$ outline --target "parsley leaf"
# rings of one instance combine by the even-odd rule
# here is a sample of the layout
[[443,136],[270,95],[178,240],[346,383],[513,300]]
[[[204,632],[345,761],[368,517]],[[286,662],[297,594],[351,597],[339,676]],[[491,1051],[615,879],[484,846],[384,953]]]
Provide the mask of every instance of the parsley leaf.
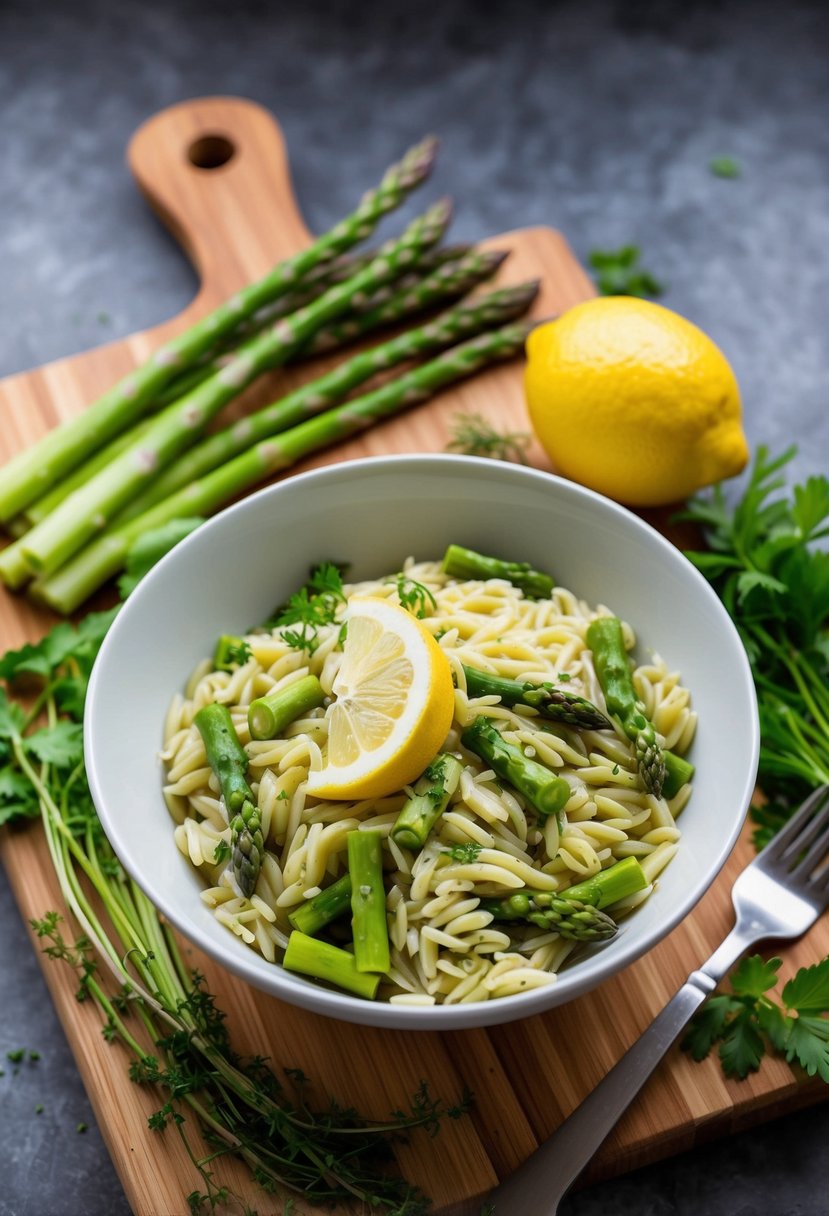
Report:
[[742,169],[739,161],[732,157],[728,156],[718,156],[713,158],[709,162],[709,168],[711,173],[715,176],[725,179],[734,179],[739,178],[742,174]]
[[418,619],[423,619],[431,612],[436,612],[437,604],[434,596],[425,586],[401,572],[392,578],[385,581],[395,583],[400,604]]
[[[267,623],[268,627],[281,628],[283,640],[292,648],[313,653],[319,644],[318,631],[321,626],[334,623],[340,606],[347,601],[343,589],[341,568],[333,562],[325,562],[312,569],[308,583],[291,596],[285,605],[278,609]],[[300,629],[290,630],[283,627],[298,624]]]
[[469,864],[474,863],[477,859],[483,846],[479,844],[471,842],[453,845],[449,850],[444,851],[444,855],[451,857],[453,860],[462,864]]
[[731,978],[732,994],[720,994],[709,999],[692,1021],[681,1044],[697,1060],[705,1059],[715,1044],[719,1043],[719,1055],[725,1075],[741,1078],[758,1069],[769,1043],[790,1062],[796,1062],[811,1076],[818,1075],[829,1084],[829,1018],[822,1016],[829,1011],[829,956],[813,966],[801,968],[783,987],[780,1002],[766,995],[776,987],[781,960],[777,958],[765,960],[756,954],[743,960]]
[[623,295],[643,298],[659,296],[664,293],[664,286],[639,264],[641,252],[639,246],[627,245],[614,251],[593,250],[588,256],[589,263],[595,272],[595,279],[601,295]]
[[136,541],[129,550],[125,572],[118,581],[118,590],[123,600],[134,590],[138,583],[151,568],[176,545],[204,522],[203,517],[187,517],[171,520],[158,528],[152,529]]
[[65,721],[59,721],[53,725],[39,729],[26,737],[25,744],[27,750],[32,752],[43,763],[53,764],[58,768],[72,767],[83,761],[83,729],[80,723]]

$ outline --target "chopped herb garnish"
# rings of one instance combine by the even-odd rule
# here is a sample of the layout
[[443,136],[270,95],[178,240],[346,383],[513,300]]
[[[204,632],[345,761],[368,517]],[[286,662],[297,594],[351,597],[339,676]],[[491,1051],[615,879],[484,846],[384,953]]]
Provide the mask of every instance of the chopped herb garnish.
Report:
[[41,1104],[37,1104],[34,1109],[36,1114],[41,1114],[45,1107]]
[[446,451],[526,464],[526,450],[532,437],[526,432],[500,432],[482,415],[475,413],[460,413],[455,415],[452,421],[452,438],[446,446]]
[[17,1064],[23,1061],[25,1057],[25,1049],[14,1049],[6,1052],[6,1057],[9,1062]]
[[453,845],[449,850],[444,851],[444,855],[451,857],[455,861],[462,864],[470,864],[476,861],[480,853],[483,846],[479,844],[471,842]]
[[229,860],[231,855],[231,848],[230,843],[224,840],[220,840],[215,846],[213,858],[216,864],[221,864]]
[[601,295],[618,295],[640,297],[655,297],[664,293],[664,286],[639,264],[640,256],[640,248],[634,245],[626,245],[615,251],[593,250],[588,257],[589,262],[595,273],[596,282]]
[[429,613],[437,611],[437,605],[434,595],[422,584],[402,573],[400,573],[385,581],[395,583],[400,604],[418,619],[424,619]]
[[84,1122],[78,1122],[76,1129],[77,1133],[82,1134],[86,1133],[88,1129],[88,1125]]
[[[292,648],[313,653],[319,644],[318,631],[322,626],[334,623],[340,606],[346,603],[340,568],[335,563],[325,562],[312,570],[308,583],[290,597],[287,603],[275,613],[267,625],[282,629],[282,639]],[[301,625],[299,629],[294,630],[283,628],[295,624]]]

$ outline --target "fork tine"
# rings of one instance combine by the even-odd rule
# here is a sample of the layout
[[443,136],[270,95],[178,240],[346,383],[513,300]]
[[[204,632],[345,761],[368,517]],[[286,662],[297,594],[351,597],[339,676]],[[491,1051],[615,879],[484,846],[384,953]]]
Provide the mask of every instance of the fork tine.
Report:
[[770,860],[776,860],[781,859],[790,846],[795,842],[802,829],[810,824],[816,808],[820,806],[829,791],[829,786],[822,786],[811,794],[798,811],[780,830],[758,856]]
[[805,848],[810,848],[818,835],[823,831],[829,821],[829,799],[818,799],[812,813],[812,817],[808,823],[788,846],[783,853],[783,860],[795,864],[802,855]]
[[826,826],[827,817],[823,815],[824,825],[824,830],[814,842],[805,855],[790,872],[792,877],[797,879],[806,878],[816,869],[821,861],[825,860],[829,844],[829,830]]

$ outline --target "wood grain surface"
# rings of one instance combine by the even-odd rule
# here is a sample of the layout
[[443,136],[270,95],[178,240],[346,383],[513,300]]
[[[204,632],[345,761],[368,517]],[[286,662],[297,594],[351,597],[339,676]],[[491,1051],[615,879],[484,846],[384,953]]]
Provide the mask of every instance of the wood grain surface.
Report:
[[[465,1216],[478,1212],[480,1196],[519,1165],[620,1057],[685,977],[719,942],[731,924],[730,885],[753,853],[745,836],[717,881],[693,913],[651,953],[589,995],[539,1017],[497,1028],[453,1033],[399,1033],[339,1023],[293,1008],[244,985],[183,944],[216,993],[239,1051],[271,1056],[276,1067],[300,1067],[313,1081],[313,1093],[323,1101],[326,1094],[380,1118],[402,1104],[424,1078],[436,1095],[456,1100],[466,1085],[477,1098],[469,1117],[447,1125],[437,1141],[418,1134],[395,1151],[402,1170],[433,1197],[437,1211]],[[0,461],[82,408],[166,339],[310,239],[293,197],[283,140],[272,116],[251,103],[227,97],[182,102],[142,126],[129,147],[129,163],[145,198],[186,248],[202,280],[198,296],[179,317],[127,339],[5,380],[0,386]],[[768,1059],[759,1074],[742,1083],[725,1081],[716,1060],[696,1065],[674,1048],[600,1152],[587,1177],[610,1176],[819,1098],[826,1088],[806,1081],[778,1059]],[[61,965],[45,963],[47,981],[131,1205],[138,1216],[171,1216],[186,1212],[186,1196],[199,1182],[177,1136],[149,1132],[145,1119],[159,1102],[127,1079],[125,1055],[102,1039],[96,1010],[75,1001],[73,976]],[[444,392],[438,399],[306,463],[303,468],[369,454],[444,450],[453,415],[462,410],[483,413],[502,429],[526,430],[520,367],[516,362]],[[498,282],[542,277],[536,315],[551,315],[592,294],[591,284],[560,235],[546,228],[508,233],[487,243],[512,251]],[[24,919],[62,905],[40,827],[0,833],[0,851]],[[40,636],[53,620],[24,599],[0,591],[0,644],[4,650]],[[783,976],[829,951],[829,925],[820,921],[807,937],[784,952]],[[263,1195],[234,1163],[223,1163],[218,1172],[263,1215],[282,1211],[281,1204]],[[265,402],[310,373],[308,368],[266,377],[245,394],[243,406]],[[530,460],[539,467],[549,467],[535,447]],[[355,199],[369,183],[355,183]],[[209,167],[231,149],[227,162]]]

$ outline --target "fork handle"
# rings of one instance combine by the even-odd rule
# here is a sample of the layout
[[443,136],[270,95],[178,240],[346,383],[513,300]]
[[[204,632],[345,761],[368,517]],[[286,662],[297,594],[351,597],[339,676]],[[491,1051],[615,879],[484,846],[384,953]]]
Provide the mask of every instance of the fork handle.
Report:
[[492,1194],[496,1216],[512,1216],[522,1211],[531,1211],[537,1216],[555,1216],[559,1202],[603,1142],[685,1026],[725,972],[758,937],[736,927],[702,968],[691,973],[683,985],[628,1051],[550,1138],[538,1148],[522,1167]]

